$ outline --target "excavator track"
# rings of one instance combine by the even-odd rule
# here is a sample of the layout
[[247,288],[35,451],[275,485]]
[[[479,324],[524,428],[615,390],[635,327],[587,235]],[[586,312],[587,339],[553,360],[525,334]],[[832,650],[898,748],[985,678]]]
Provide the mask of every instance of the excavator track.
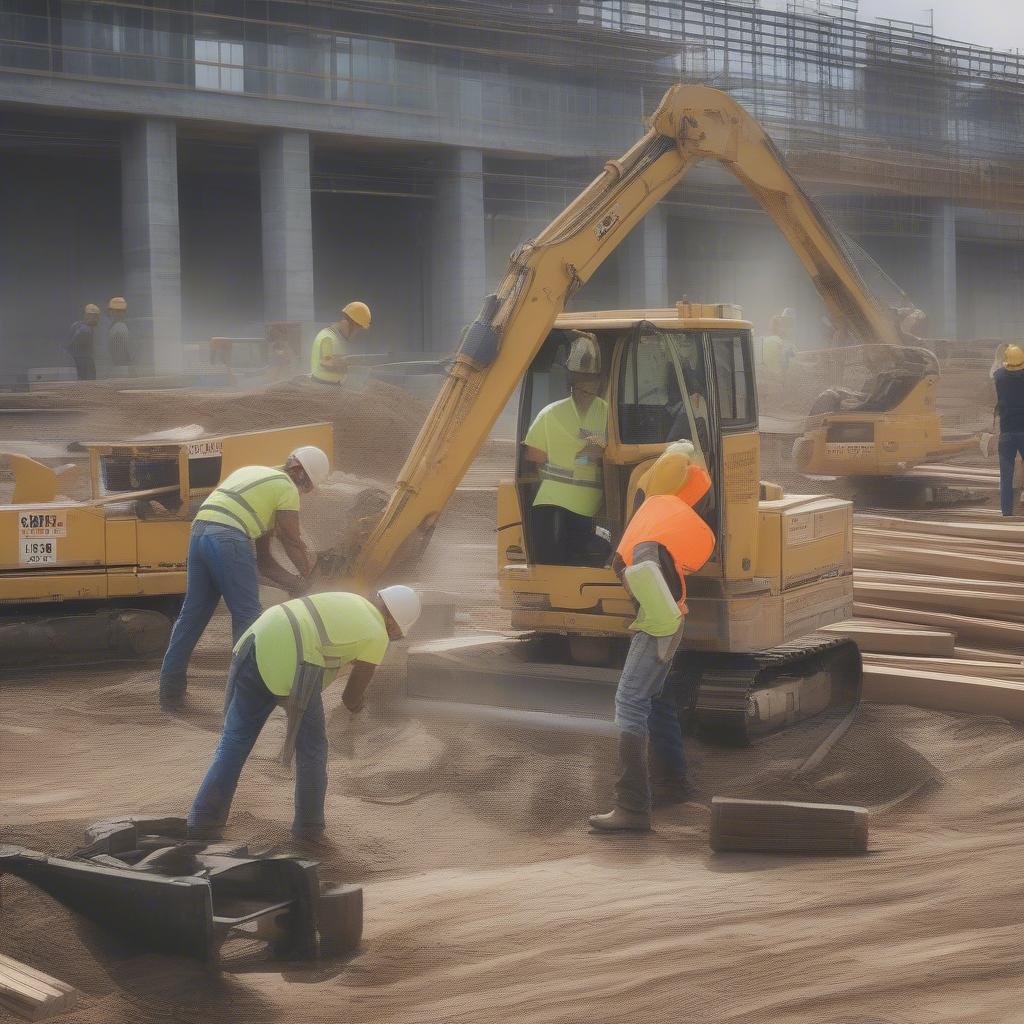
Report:
[[683,685],[689,684],[692,693],[691,704],[698,729],[709,738],[728,745],[746,745],[766,735],[813,719],[823,726],[840,726],[858,707],[862,685],[862,662],[859,650],[852,640],[813,633],[767,651],[749,655],[686,652],[680,674]]
[[[734,746],[747,745],[772,733],[796,728],[808,734],[800,748],[814,752],[835,741],[855,714],[861,692],[862,667],[859,649],[854,642],[821,634],[811,634],[757,655],[683,651],[677,656],[670,680],[681,703],[689,702],[692,712],[688,720],[713,743]],[[582,666],[558,660],[540,638],[514,640],[490,636],[457,638],[428,642],[409,651],[406,696],[422,707],[446,705],[457,714],[480,708],[608,720],[612,715],[621,663],[604,667]]]

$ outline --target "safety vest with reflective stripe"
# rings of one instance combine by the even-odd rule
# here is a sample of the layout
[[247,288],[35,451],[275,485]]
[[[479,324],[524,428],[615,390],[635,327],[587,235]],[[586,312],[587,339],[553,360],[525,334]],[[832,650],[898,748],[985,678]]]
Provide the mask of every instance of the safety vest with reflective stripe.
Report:
[[332,325],[321,330],[316,336],[313,343],[311,357],[311,375],[316,379],[332,383],[339,383],[345,379],[345,373],[331,370],[321,366],[321,358],[325,354],[323,350],[326,344],[328,355],[345,355],[347,345]]
[[232,473],[205,499],[195,519],[231,526],[242,531],[253,540],[272,529],[277,511],[299,511],[300,497],[296,485],[286,473],[268,467],[251,466],[239,469]]
[[679,606],[684,613],[686,591],[685,576],[701,569],[715,550],[715,534],[687,501],[698,502],[710,488],[710,477],[702,467],[694,465],[690,469],[687,480],[677,493],[656,495],[647,498],[629,522],[616,551],[627,566],[634,565],[634,549],[644,542],[653,542],[661,545],[667,549],[678,574],[682,591]]
[[235,647],[237,653],[250,636],[254,639],[257,668],[269,690],[277,696],[287,696],[303,666],[315,666],[323,671],[323,686],[329,685],[341,667],[353,661],[380,664],[387,650],[389,640],[384,618],[371,602],[356,594],[335,592],[294,599],[265,611],[239,640]]
[[525,443],[544,452],[547,460],[540,468],[541,483],[533,505],[559,506],[583,516],[594,516],[600,508],[603,494],[601,457],[579,456],[590,435],[607,441],[608,405],[602,398],[594,398],[586,413],[581,416],[573,397],[546,406],[537,416],[526,435]]

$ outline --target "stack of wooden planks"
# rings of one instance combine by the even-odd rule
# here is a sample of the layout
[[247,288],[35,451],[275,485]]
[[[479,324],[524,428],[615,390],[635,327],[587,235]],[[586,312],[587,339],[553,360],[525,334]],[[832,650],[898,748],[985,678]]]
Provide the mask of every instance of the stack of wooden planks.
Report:
[[40,1020],[69,1011],[75,1007],[77,1000],[77,991],[69,985],[4,955],[0,955],[0,1006],[28,1020]]
[[992,508],[965,511],[917,512],[905,514],[857,513],[854,526],[855,620],[828,628],[859,641],[865,662],[865,699],[998,715],[1024,722],[1024,522],[1005,520]]

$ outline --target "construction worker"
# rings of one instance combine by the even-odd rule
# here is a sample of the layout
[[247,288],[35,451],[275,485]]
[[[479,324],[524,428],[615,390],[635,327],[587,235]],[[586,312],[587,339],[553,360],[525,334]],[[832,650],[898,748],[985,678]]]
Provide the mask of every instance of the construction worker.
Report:
[[360,711],[377,666],[383,661],[390,640],[406,636],[422,611],[419,598],[414,590],[400,585],[383,588],[372,601],[351,593],[325,593],[288,601],[265,611],[236,643],[226,689],[224,728],[212,762],[188,815],[188,834],[194,838],[216,838],[225,824],[243,765],[273,708],[279,704],[285,705],[289,725],[280,760],[289,765],[294,750],[296,757],[293,834],[297,840],[316,843],[323,838],[328,747],[321,693],[346,665],[353,665],[341,700],[352,714]]
[[71,328],[68,348],[74,361],[78,380],[96,380],[95,349],[95,329],[100,321],[101,314],[98,306],[90,303],[84,307],[82,320],[75,322]]
[[793,341],[795,322],[795,311],[791,308],[785,308],[782,312],[771,319],[770,326],[771,334],[762,338],[762,361],[764,369],[770,374],[781,377],[785,372],[796,351]]
[[109,300],[108,307],[108,314],[110,321],[107,331],[107,337],[109,353],[111,364],[115,369],[126,370],[135,362],[130,332],[126,322],[127,302],[123,297],[114,297]]
[[1024,349],[1015,344],[1008,344],[1002,352],[1002,363],[993,374],[997,398],[997,409],[999,420],[998,450],[1000,474],[1000,503],[1002,515],[1006,517],[1013,516],[1015,500],[1013,479],[1016,460],[1019,453],[1024,458]]
[[602,503],[603,487],[602,461],[607,442],[608,404],[599,395],[601,388],[601,352],[594,334],[586,332],[574,332],[567,360],[570,394],[568,398],[548,405],[539,412],[528,430],[524,443],[526,460],[539,466],[541,482],[533,503],[533,537],[536,561],[545,564],[583,565],[603,562],[607,554],[595,535],[595,517]]
[[372,312],[364,302],[354,301],[348,303],[340,312],[338,321],[321,330],[314,339],[311,356],[311,375],[314,380],[335,385],[344,382],[349,364],[353,361],[347,350],[359,331],[370,329]]
[[[258,465],[241,468],[230,474],[203,502],[192,526],[188,552],[186,591],[182,607],[173,629],[160,671],[160,703],[166,711],[183,707],[189,660],[221,597],[230,611],[234,643],[261,613],[258,577],[260,573],[290,593],[299,593],[316,564],[301,536],[299,522],[300,492],[309,493],[326,480],[330,472],[328,456],[316,446],[301,446],[292,452],[281,470]],[[279,564],[271,552],[271,541],[275,533],[300,574],[292,573]]]
[[651,790],[648,760],[648,739],[659,782],[666,784],[676,799],[685,797],[688,787],[682,732],[676,705],[662,692],[685,626],[685,576],[702,568],[716,545],[713,532],[692,508],[712,486],[707,472],[693,461],[695,452],[691,442],[681,441],[671,444],[639,483],[646,498],[628,524],[611,564],[638,606],[638,615],[630,627],[634,634],[615,695],[615,723],[618,730],[618,773],[613,810],[589,817],[590,826],[598,831],[649,830],[651,823]]

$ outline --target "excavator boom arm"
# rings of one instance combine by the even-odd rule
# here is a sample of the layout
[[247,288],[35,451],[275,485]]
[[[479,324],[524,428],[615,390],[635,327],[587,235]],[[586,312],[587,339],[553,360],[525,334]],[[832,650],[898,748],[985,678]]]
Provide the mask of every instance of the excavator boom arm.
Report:
[[607,162],[603,171],[539,236],[513,253],[506,274],[466,332],[461,347],[404,466],[385,511],[358,556],[353,573],[355,585],[368,588],[391,567],[417,557],[429,539],[438,518],[572,294],[585,283],[638,222],[700,161],[711,158],[722,163],[747,187],[778,226],[805,265],[836,324],[865,341],[893,341],[896,332],[886,312],[870,296],[821,216],[785,167],[781,157],[758,123],[727,95],[705,86],[676,86],[668,91],[651,120],[650,131],[619,159]]

